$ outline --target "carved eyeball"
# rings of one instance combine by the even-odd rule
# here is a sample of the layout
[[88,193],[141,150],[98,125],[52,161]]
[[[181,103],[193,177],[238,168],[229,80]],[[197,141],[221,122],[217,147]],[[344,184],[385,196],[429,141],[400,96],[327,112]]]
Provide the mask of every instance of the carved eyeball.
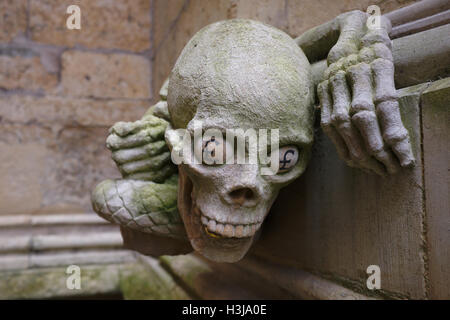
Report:
[[279,149],[279,166],[278,173],[282,173],[286,172],[290,170],[297,164],[299,156],[299,152],[298,147],[294,146],[284,146]]

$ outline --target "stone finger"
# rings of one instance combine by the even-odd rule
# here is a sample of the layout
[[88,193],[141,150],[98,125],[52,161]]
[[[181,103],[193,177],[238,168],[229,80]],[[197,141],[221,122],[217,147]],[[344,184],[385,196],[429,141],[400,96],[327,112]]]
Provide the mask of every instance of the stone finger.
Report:
[[111,150],[115,150],[125,148],[131,148],[141,146],[153,142],[157,140],[163,140],[164,138],[165,127],[157,126],[158,127],[153,127],[142,130],[128,136],[122,137],[114,133],[110,134],[107,139],[106,144],[107,148]]
[[352,98],[350,110],[350,114],[352,115],[361,111],[370,111],[374,112],[375,110],[372,93],[372,87],[371,70],[370,66],[366,63],[359,63],[359,64],[349,67],[347,71],[348,78],[351,85],[352,93]]
[[350,112],[353,122],[358,129],[361,136],[370,155],[374,156],[379,161],[384,164],[390,174],[392,174],[398,171],[398,167],[396,164],[395,159],[389,151],[385,150],[385,148],[373,102],[372,93],[371,68],[367,63],[362,63],[348,68],[348,77],[352,87],[353,97]]
[[153,156],[158,155],[165,151],[169,151],[166,143],[163,139],[159,141],[153,142],[143,146],[134,148],[124,149],[120,149],[112,152],[112,156],[113,160],[118,164],[122,164],[134,161],[142,160]]
[[390,100],[396,100],[398,96],[395,88],[394,77],[394,67],[393,62],[386,59],[376,59],[371,63],[371,67],[373,72],[374,79],[375,99],[375,103]]
[[120,137],[124,137],[128,135],[136,133],[141,130],[145,129],[159,126],[163,126],[167,124],[167,121],[152,115],[150,115],[143,119],[132,122],[118,122],[113,125],[110,130],[110,133],[114,133]]
[[163,182],[171,176],[177,171],[176,166],[175,166],[171,164],[167,164],[167,165],[156,171],[150,171],[134,173],[127,176],[125,177],[128,179],[135,180],[139,180],[152,181],[156,183],[161,183]]
[[135,173],[146,171],[154,171],[159,169],[170,161],[170,152],[166,152],[148,159],[130,162],[120,165],[120,168],[125,174],[129,175]]
[[333,126],[331,117],[332,113],[332,101],[329,90],[329,85],[328,81],[324,81],[319,84],[317,90],[321,106],[321,126],[323,130],[326,134],[332,141],[335,146],[340,157],[349,164],[350,158],[348,149],[344,141]]
[[394,100],[390,100],[388,101],[380,102],[377,106],[377,112],[380,122],[384,140],[392,149],[399,160],[402,167],[405,167],[414,165],[415,161],[412,151],[408,132],[402,122],[398,102]]
[[369,154],[376,158],[379,162],[383,163],[389,173],[393,174],[397,172],[399,168],[396,160],[389,150],[386,150],[379,126],[378,122],[377,117],[374,111],[360,111],[353,115],[352,119],[359,131],[364,141]]
[[350,91],[346,81],[345,73],[342,71],[337,73],[334,77],[330,78],[330,85],[333,101],[333,110],[331,118],[333,125],[346,143],[351,158],[358,160],[363,159],[365,151],[360,140],[356,128],[352,125],[349,113],[351,101]]

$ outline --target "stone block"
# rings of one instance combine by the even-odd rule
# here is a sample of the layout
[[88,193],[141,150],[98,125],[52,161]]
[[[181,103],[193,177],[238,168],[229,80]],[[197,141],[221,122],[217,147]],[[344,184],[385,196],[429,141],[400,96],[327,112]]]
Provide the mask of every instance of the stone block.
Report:
[[376,0],[354,0],[340,1],[318,0],[305,0],[301,1],[295,0],[287,0],[288,24],[288,30],[290,35],[294,37],[298,37],[304,32],[314,27],[333,19],[340,14],[349,11],[356,10],[360,10],[365,12],[370,5],[379,5],[382,14],[386,13],[400,7],[401,7],[411,4],[416,0],[396,0],[392,1]]
[[0,97],[0,173],[2,177],[0,181],[0,215],[25,213],[82,212],[91,211],[90,192],[96,184],[105,179],[120,176],[105,146],[105,141],[108,134],[108,128],[116,121],[134,121],[143,115],[148,106],[146,101],[116,100],[65,99],[60,97],[44,97],[8,95]]
[[139,256],[140,264],[136,264],[133,268],[126,269],[121,274],[120,286],[122,294],[126,300],[148,300],[146,299],[155,300],[186,300],[191,298],[185,291],[167,271],[163,269],[158,260],[150,257]]
[[[32,40],[41,43],[70,47],[80,46],[91,48],[121,49],[129,51],[140,52],[150,48],[151,17],[150,12],[150,1],[146,0],[117,1],[111,0],[96,1],[84,0],[64,0],[60,1],[46,0],[32,0],[30,4],[30,35]],[[81,12],[81,30],[69,30],[66,26],[66,21],[69,16],[66,12],[68,5],[79,5]]]
[[120,296],[119,286],[120,272],[121,267],[115,265],[109,266],[83,266],[81,270],[81,290],[72,290],[67,287],[66,283],[67,279],[66,268],[69,265],[59,268],[49,268],[34,270],[30,270],[12,271],[0,273],[0,299],[34,299],[57,298],[64,298],[80,296],[107,295],[115,295]]
[[152,24],[153,46],[156,50],[170,32],[176,22],[184,7],[187,6],[187,1],[183,0],[174,0],[170,1],[162,0],[155,0],[153,6],[153,17]]
[[33,51],[28,49],[0,49],[0,88],[8,90],[25,90],[37,92],[39,91],[48,92],[55,88],[58,82],[57,73],[48,71],[43,64],[39,53]]
[[2,0],[0,3],[0,11],[1,15],[0,24],[0,42],[9,42],[19,35],[25,35],[27,26],[27,0]]
[[294,297],[277,286],[262,280],[260,277],[252,273],[248,273],[232,264],[215,263],[199,257],[194,254],[187,255],[167,256],[160,257],[161,263],[175,278],[179,280],[194,299],[223,300],[227,300],[231,299],[240,300],[273,299],[291,299]]
[[285,1],[262,0],[239,0],[232,2],[233,8],[231,9],[232,11],[233,18],[242,18],[255,20],[260,21],[275,27],[288,33],[288,25],[286,5]]
[[449,188],[450,175],[449,160],[450,114],[449,110],[450,90],[450,77],[435,82],[423,93],[422,100],[423,142],[425,186],[426,212],[426,220],[427,230],[426,234],[428,254],[428,276],[430,291],[430,299],[450,299],[450,221]]
[[74,97],[120,98],[149,99],[151,95],[150,90],[150,62],[145,57],[128,54],[104,54],[79,51],[67,51],[62,56],[62,75],[61,82],[63,95]]
[[[43,194],[40,182],[45,166],[45,159],[48,155],[48,152],[44,146],[38,144],[30,143],[12,144],[5,142],[0,137],[0,175],[3,179],[0,179],[0,214],[11,214],[29,212],[33,212],[40,208],[43,198]],[[1,135],[5,135],[5,126],[0,127]],[[20,136],[21,132],[13,132],[14,135]]]
[[59,127],[66,126],[99,127],[108,127],[119,121],[134,121],[142,117],[149,107],[149,102],[141,100],[121,100],[117,99],[111,100],[79,99],[50,96],[40,97],[20,95],[6,95],[0,97],[0,116],[5,123],[25,124],[26,123],[36,123]]

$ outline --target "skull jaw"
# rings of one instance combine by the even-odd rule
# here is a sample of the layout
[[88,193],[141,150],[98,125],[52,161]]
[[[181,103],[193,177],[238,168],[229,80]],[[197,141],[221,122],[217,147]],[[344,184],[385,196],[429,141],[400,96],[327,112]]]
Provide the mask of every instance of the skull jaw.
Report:
[[210,260],[217,262],[224,262],[231,263],[236,262],[242,259],[248,251],[259,233],[250,237],[240,238],[226,238],[218,236],[208,232],[201,222],[200,215],[195,214],[195,201],[192,197],[193,184],[181,165],[179,168],[178,207],[181,215],[192,247],[203,256]]

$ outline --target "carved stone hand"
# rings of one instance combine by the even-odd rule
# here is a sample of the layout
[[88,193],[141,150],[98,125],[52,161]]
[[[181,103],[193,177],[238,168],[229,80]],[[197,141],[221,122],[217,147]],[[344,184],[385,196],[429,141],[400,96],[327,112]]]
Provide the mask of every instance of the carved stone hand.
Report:
[[381,17],[379,28],[367,28],[366,23],[368,15],[359,11],[355,11],[341,15],[337,18],[340,26],[340,35],[338,41],[328,54],[328,68],[325,73],[325,80],[318,85],[317,92],[319,97],[321,110],[321,126],[336,146],[339,155],[348,165],[371,171],[381,175],[392,174],[398,171],[399,167],[405,167],[414,165],[414,157],[412,153],[408,132],[403,125],[401,118],[394,81],[394,67],[392,53],[392,46],[389,34],[391,26],[388,20]]

